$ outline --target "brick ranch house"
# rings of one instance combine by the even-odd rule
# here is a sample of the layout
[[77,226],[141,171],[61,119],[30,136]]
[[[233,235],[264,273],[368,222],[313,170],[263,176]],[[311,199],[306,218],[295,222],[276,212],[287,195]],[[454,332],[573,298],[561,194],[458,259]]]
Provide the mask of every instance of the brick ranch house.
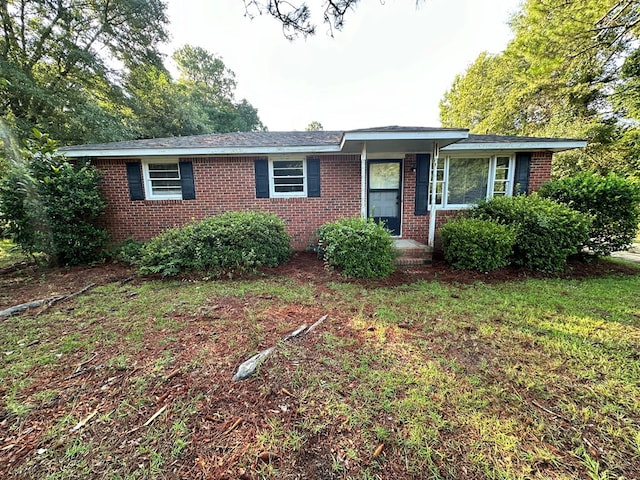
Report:
[[385,221],[395,237],[434,245],[437,228],[446,218],[482,199],[537,190],[550,177],[552,153],[587,146],[583,140],[469,134],[467,129],[394,126],[347,131],[251,132],[140,140],[64,147],[60,150],[69,158],[89,158],[103,174],[103,190],[106,200],[104,223],[115,243],[131,238],[145,241],[168,228],[232,210],[257,210],[275,213],[285,220],[294,249],[302,250],[315,242],[315,230],[322,224],[343,217],[363,216]]

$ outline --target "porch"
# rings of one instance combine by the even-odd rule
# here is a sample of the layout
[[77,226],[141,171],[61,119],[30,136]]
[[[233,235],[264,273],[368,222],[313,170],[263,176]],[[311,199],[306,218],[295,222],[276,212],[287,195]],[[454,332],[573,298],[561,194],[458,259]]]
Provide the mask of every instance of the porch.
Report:
[[426,245],[410,239],[394,239],[394,247],[398,253],[396,260],[396,265],[400,267],[406,267],[424,265],[430,265],[432,262],[433,247]]

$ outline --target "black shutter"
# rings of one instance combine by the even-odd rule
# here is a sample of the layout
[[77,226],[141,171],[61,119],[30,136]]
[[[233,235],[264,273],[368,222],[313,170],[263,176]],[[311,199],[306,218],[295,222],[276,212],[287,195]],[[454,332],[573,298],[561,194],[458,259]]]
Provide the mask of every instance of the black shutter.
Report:
[[181,180],[182,196],[183,200],[192,200],[196,198],[195,191],[192,161],[180,161],[179,164],[180,176]]
[[307,197],[321,197],[320,172],[320,158],[307,158]]
[[516,162],[514,180],[514,189],[513,194],[515,195],[528,194],[530,173],[531,153],[516,153]]
[[416,154],[416,178],[415,201],[415,215],[426,215],[428,212],[428,200],[430,168],[430,154]]
[[144,200],[144,192],[142,178],[141,162],[126,162],[127,173],[127,177],[130,195],[130,200]]
[[257,159],[254,161],[255,175],[256,198],[269,198],[269,167],[267,159]]

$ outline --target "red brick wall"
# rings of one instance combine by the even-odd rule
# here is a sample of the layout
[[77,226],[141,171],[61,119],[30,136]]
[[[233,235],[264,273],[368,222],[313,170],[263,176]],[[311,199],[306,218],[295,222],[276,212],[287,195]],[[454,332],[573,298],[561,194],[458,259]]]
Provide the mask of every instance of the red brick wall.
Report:
[[[195,200],[166,200],[130,201],[125,162],[138,159],[98,159],[97,166],[103,173],[103,191],[106,197],[107,205],[103,223],[111,233],[111,241],[116,243],[129,238],[143,240],[153,237],[165,229],[233,210],[254,210],[272,212],[284,219],[295,249],[302,250],[315,241],[314,232],[323,223],[343,217],[360,216],[360,155],[321,155],[321,198],[277,198],[259,199],[255,197],[254,157],[184,158],[193,161],[196,196]],[[426,243],[428,239],[429,215],[414,216],[415,200],[416,154],[406,154],[403,163],[402,237]],[[532,154],[529,192],[538,190],[542,184],[550,178],[552,152],[537,152]],[[459,214],[460,210],[438,211],[436,226],[441,226],[446,220]]]
[[192,158],[196,193],[196,200],[160,200],[130,201],[126,171],[126,162],[138,159],[98,159],[96,165],[103,173],[103,190],[107,203],[103,224],[111,233],[111,241],[116,243],[129,238],[144,240],[151,238],[165,229],[233,210],[247,210],[272,212],[284,219],[295,249],[302,250],[314,241],[314,232],[323,222],[360,215],[360,155],[321,155],[321,198],[255,198],[254,157]]
[[541,186],[541,185],[549,180],[551,175],[552,161],[552,152],[532,152],[530,171],[529,188],[528,192],[531,193],[537,191]]

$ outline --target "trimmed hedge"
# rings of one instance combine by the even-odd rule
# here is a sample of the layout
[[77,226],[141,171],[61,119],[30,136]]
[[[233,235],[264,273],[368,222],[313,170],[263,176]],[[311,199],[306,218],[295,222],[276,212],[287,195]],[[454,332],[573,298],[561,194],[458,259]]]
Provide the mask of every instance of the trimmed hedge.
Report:
[[170,229],[146,243],[142,248],[140,267],[141,273],[161,273],[164,277],[192,271],[202,272],[212,277],[218,277],[235,273],[250,271],[262,266],[273,267],[287,261],[291,253],[290,238],[286,232],[284,221],[274,214],[259,212],[229,212],[182,227]]
[[514,245],[513,264],[530,269],[554,273],[563,269],[569,256],[580,252],[582,246],[588,237],[591,221],[590,217],[555,201],[533,194],[529,196],[496,197],[489,201],[481,203],[469,211],[469,217],[478,219],[491,220],[515,228],[516,240]]
[[640,220],[640,185],[629,180],[612,173],[605,177],[589,172],[585,172],[578,175],[549,182],[542,186],[540,195],[560,202],[575,210],[591,215],[593,219],[588,240],[582,245],[587,251],[597,256],[609,255],[613,252],[627,249],[635,238]]
[[449,221],[440,229],[445,259],[450,264],[457,269],[477,270],[485,272],[492,271],[510,264],[513,247],[516,238],[516,234],[513,228],[492,221],[469,218],[460,218]]
[[373,219],[353,218],[345,218],[321,226],[318,231],[319,243],[318,256],[324,261],[327,266],[340,269],[345,276],[360,278],[375,278],[386,277],[395,270],[393,242],[391,234],[382,223],[375,223]]

